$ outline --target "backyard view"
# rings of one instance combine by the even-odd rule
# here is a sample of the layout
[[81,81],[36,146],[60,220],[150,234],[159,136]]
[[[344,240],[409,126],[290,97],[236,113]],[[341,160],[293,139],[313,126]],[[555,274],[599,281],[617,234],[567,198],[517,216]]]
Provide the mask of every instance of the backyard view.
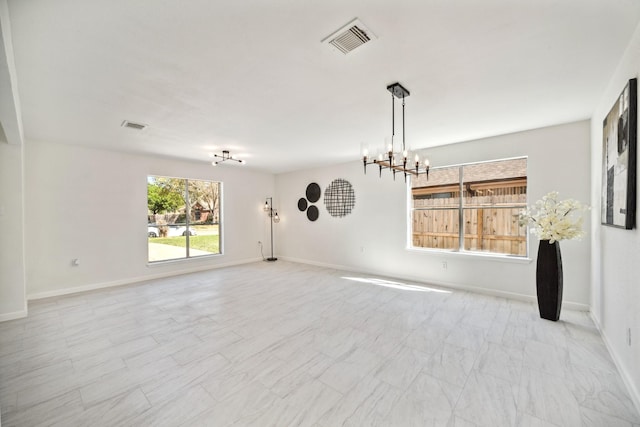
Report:
[[148,214],[147,224],[148,246],[148,258],[149,262],[172,260],[220,253],[220,183],[211,181],[192,180],[154,176],[149,176],[147,180]]
[[519,224],[518,217],[520,211],[526,206],[527,182],[527,158],[518,158],[434,169],[427,177],[422,175],[412,180],[412,247],[496,253],[520,256],[527,256],[527,231],[525,226]]

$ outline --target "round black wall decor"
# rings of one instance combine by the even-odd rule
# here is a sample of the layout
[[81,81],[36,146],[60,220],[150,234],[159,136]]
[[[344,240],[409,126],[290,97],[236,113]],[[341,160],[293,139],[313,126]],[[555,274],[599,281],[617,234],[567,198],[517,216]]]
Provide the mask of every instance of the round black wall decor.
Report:
[[321,192],[320,186],[316,183],[311,183],[307,186],[306,191],[306,198],[307,198],[309,202],[313,203],[317,202],[320,198]]
[[311,221],[315,221],[317,220],[319,215],[319,211],[317,207],[315,205],[311,205],[307,210],[307,218]]
[[325,206],[330,215],[334,217],[343,217],[350,214],[355,205],[355,193],[351,184],[347,181],[343,179],[334,179],[325,191],[324,198]]
[[298,207],[299,211],[304,212],[306,211],[307,218],[311,221],[316,221],[319,216],[319,211],[317,207],[313,203],[317,202],[320,198],[321,194],[321,190],[320,186],[316,183],[310,183],[306,188],[305,194],[306,198],[304,196],[298,200]]

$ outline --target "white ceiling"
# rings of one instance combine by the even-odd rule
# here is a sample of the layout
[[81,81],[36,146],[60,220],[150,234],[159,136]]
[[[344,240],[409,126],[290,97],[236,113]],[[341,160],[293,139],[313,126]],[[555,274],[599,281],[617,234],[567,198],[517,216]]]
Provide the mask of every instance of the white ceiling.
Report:
[[[381,148],[391,129],[391,97],[385,86],[398,80],[412,92],[407,99],[407,144],[416,149],[589,118],[640,19],[640,0],[271,0],[224,1],[220,0],[8,0],[25,139],[30,140],[83,145],[209,161],[209,151],[227,149],[247,160],[248,166],[275,173],[359,159],[362,143]],[[346,56],[331,49],[320,41],[356,16],[379,38]],[[150,125],[140,133],[119,126],[125,119]]]

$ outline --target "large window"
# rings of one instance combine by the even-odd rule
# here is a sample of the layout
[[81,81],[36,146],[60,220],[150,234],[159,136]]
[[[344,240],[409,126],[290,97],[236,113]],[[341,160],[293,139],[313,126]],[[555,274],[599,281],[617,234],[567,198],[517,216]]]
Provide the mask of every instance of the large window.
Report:
[[527,158],[519,158],[436,168],[431,169],[428,177],[421,175],[411,180],[411,246],[415,248],[428,248],[455,251],[481,252],[522,256],[527,256],[527,238],[526,227],[519,225],[518,216],[520,212],[526,205],[527,175]]
[[216,254],[221,254],[220,223],[220,207],[221,183],[217,182],[155,176],[148,176],[147,181],[148,216],[147,220],[148,250],[148,261],[153,262],[188,258]]

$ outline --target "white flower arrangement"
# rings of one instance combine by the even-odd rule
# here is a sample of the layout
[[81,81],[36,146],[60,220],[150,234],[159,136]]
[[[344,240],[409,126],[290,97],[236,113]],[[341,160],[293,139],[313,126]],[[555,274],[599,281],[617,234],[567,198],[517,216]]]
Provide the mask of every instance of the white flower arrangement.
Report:
[[591,208],[573,199],[558,201],[558,192],[552,191],[546,195],[532,206],[520,213],[520,224],[525,225],[529,224],[533,226],[531,232],[539,236],[540,240],[548,240],[551,245],[556,241],[581,238],[584,234],[583,227],[583,223],[584,219],[581,213]]

